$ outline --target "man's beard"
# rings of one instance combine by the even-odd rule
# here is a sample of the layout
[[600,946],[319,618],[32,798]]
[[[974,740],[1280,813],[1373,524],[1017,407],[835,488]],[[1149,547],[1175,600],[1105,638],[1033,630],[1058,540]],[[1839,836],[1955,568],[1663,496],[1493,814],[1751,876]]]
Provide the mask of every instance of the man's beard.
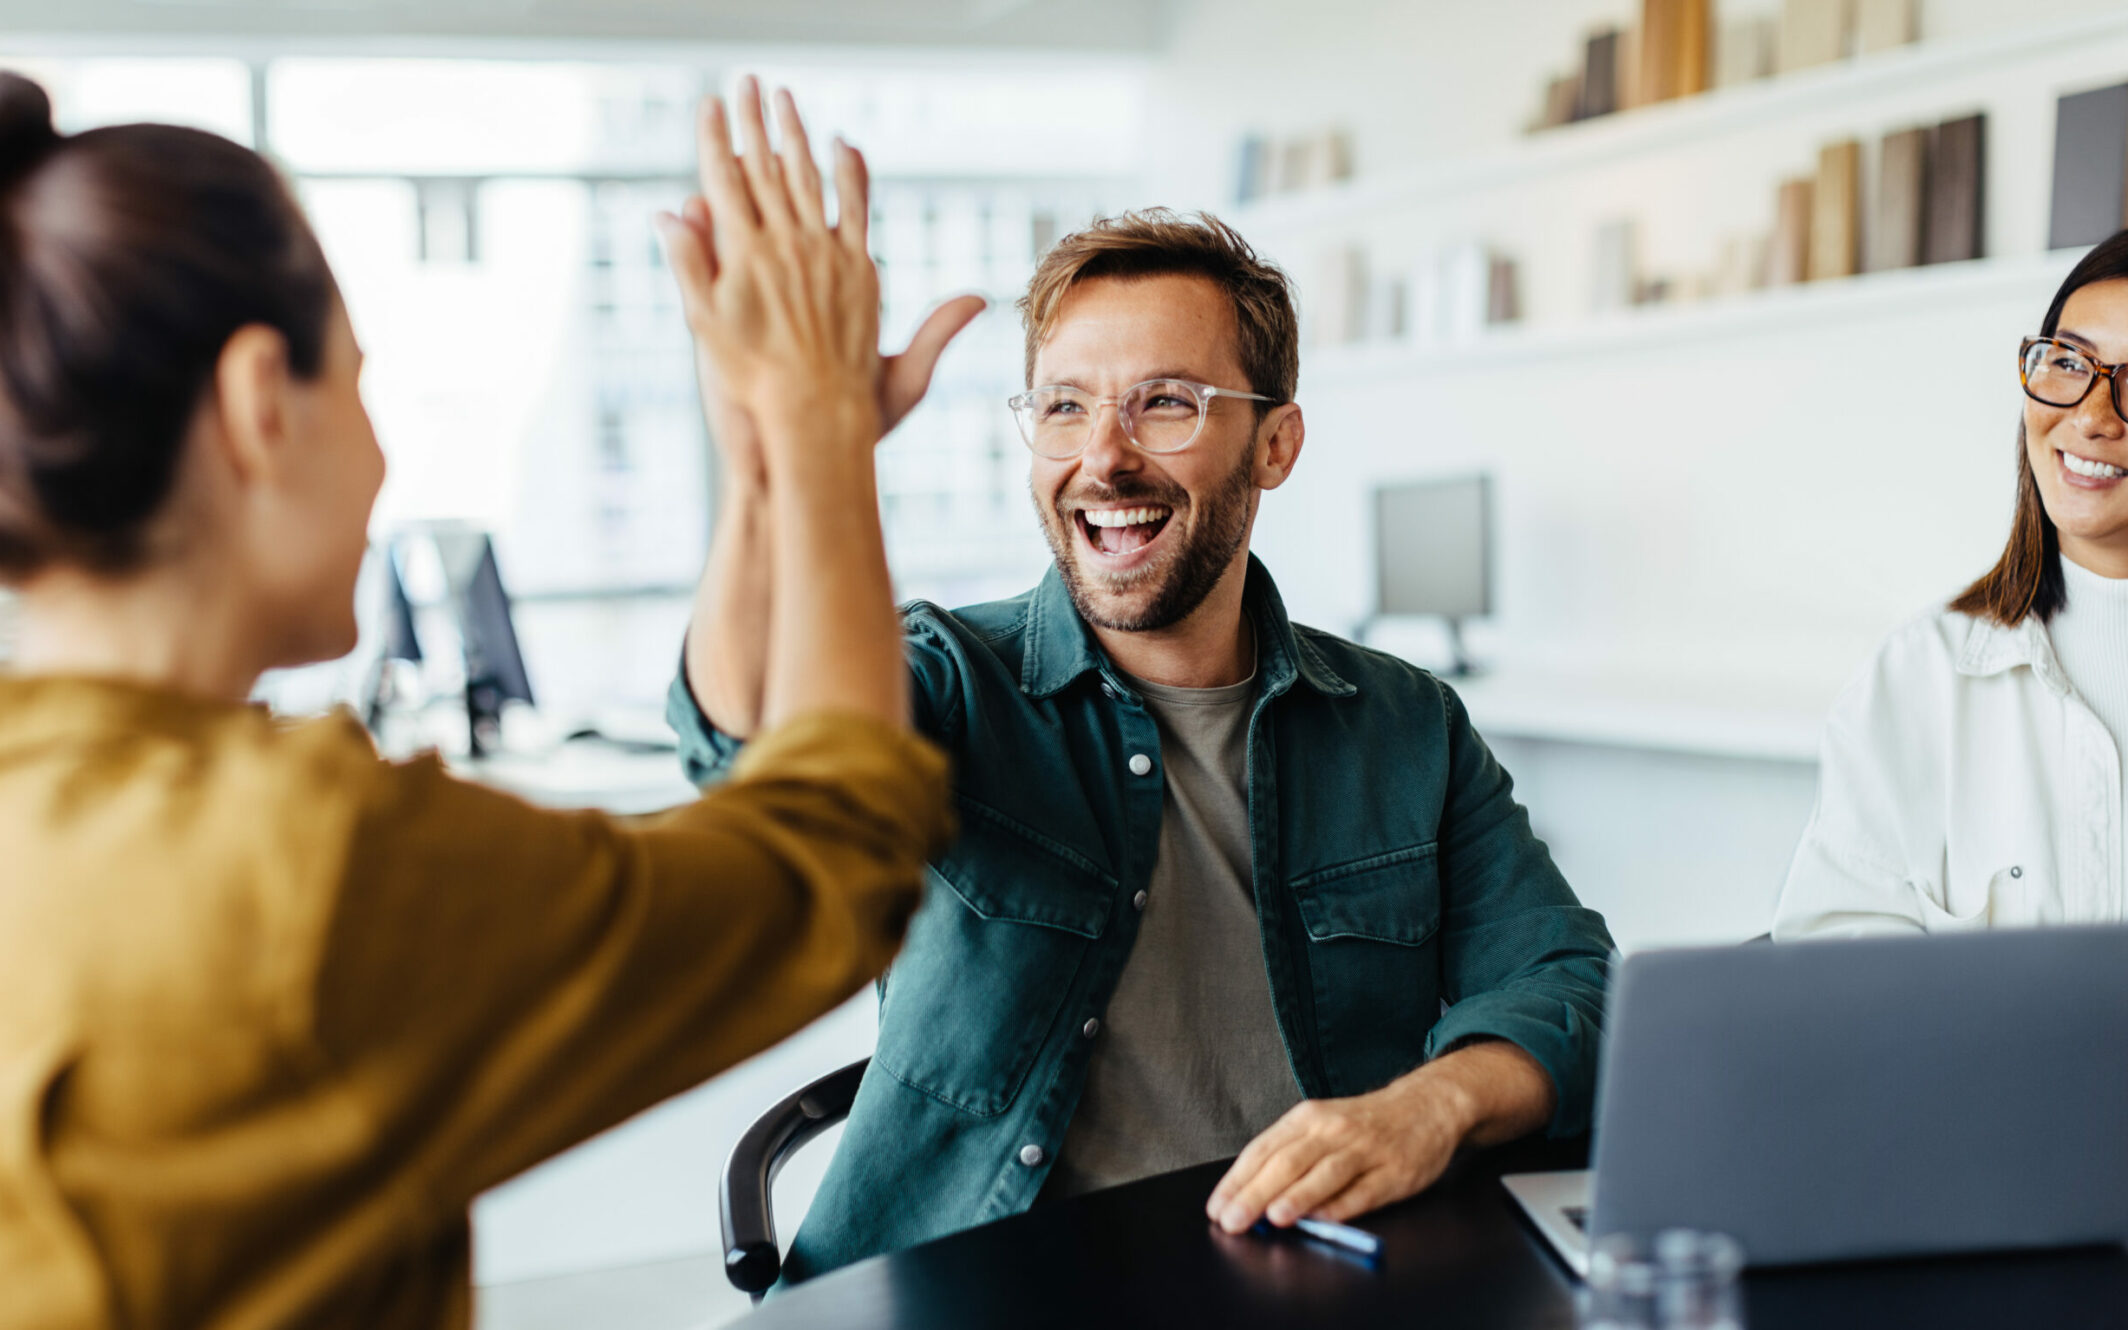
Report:
[[1122,486],[1079,491],[1074,498],[1096,504],[1157,503],[1171,508],[1171,526],[1188,511],[1203,518],[1189,530],[1181,549],[1163,562],[1113,579],[1101,578],[1097,584],[1110,594],[1137,591],[1155,578],[1162,579],[1144,609],[1121,617],[1101,611],[1081,569],[1076,541],[1077,521],[1060,500],[1046,511],[1037,495],[1037,510],[1044,514],[1043,527],[1068,594],[1080,616],[1091,625],[1112,631],[1145,632],[1167,628],[1189,616],[1204,602],[1246,542],[1253,494],[1254,453],[1245,451],[1237,467],[1197,505],[1191,505],[1186,492],[1176,485],[1147,483],[1128,476]]

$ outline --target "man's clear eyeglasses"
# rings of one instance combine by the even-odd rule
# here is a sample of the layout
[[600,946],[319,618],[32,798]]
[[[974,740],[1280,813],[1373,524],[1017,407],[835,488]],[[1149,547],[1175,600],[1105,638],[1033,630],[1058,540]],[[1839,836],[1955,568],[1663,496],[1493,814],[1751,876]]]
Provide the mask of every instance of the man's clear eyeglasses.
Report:
[[1235,398],[1259,403],[1277,400],[1266,396],[1175,379],[1155,379],[1136,384],[1115,397],[1100,397],[1078,388],[1061,385],[1038,387],[1007,399],[1026,443],[1036,455],[1060,461],[1079,455],[1091,440],[1095,418],[1101,406],[1115,406],[1124,434],[1142,451],[1157,454],[1175,453],[1189,446],[1200,433],[1215,398]]
[[2123,402],[2124,365],[2101,363],[2088,352],[2072,344],[2051,338],[2027,337],[2020,347],[2020,377],[2026,394],[2034,400],[2060,409],[2078,406],[2101,378],[2108,380],[2114,411],[2128,421],[2128,405]]

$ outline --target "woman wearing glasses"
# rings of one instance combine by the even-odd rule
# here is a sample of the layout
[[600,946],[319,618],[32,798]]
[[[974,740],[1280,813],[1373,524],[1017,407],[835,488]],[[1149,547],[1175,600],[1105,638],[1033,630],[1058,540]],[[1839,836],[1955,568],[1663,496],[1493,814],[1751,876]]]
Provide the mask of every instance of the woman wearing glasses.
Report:
[[2123,752],[2128,746],[2128,369],[2128,231],[2096,247],[2067,277],[2018,362],[2025,400],[2019,439],[2016,512],[2008,545],[1996,566],[1943,609],[1896,631],[1835,706],[1825,731],[1818,802],[1776,910],[1776,938],[1907,930],[1942,931],[2026,924],[2120,921],[2128,917],[2124,888]]

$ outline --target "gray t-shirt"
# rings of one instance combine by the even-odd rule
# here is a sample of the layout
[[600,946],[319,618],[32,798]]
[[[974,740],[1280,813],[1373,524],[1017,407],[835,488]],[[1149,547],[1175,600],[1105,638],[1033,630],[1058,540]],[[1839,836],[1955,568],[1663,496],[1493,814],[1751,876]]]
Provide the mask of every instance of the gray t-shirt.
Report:
[[1256,687],[1253,679],[1212,690],[1176,688],[1132,680],[1159,724],[1166,796],[1158,851],[1138,936],[1097,1035],[1083,1093],[1042,1196],[1069,1196],[1234,1154],[1302,1098],[1274,1016],[1253,892],[1251,840],[1247,806],[1246,729]]

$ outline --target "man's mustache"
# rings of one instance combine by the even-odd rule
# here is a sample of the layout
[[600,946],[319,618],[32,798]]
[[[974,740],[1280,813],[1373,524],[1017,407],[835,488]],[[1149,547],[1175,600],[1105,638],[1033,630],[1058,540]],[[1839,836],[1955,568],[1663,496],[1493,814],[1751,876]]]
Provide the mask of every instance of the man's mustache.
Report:
[[1179,511],[1189,506],[1188,493],[1179,486],[1133,485],[1099,486],[1078,489],[1059,496],[1055,504],[1058,513],[1066,515],[1083,508],[1138,502],[1155,502]]

